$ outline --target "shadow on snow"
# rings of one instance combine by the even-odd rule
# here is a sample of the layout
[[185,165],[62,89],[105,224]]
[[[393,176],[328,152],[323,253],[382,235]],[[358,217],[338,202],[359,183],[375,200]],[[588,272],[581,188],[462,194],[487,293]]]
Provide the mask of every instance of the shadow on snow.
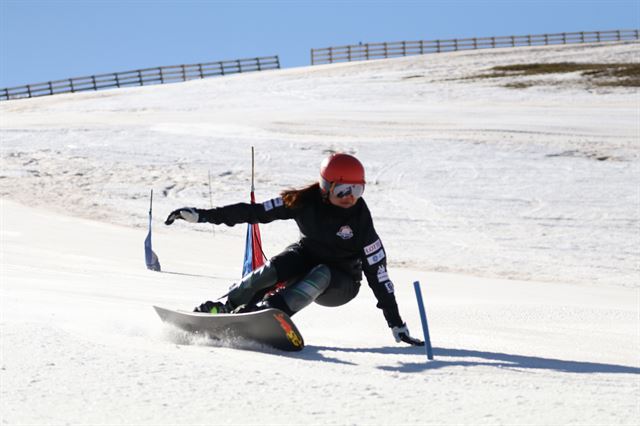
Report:
[[377,367],[383,370],[410,373],[449,367],[464,366],[462,367],[486,366],[511,369],[539,369],[570,373],[640,374],[640,368],[622,365],[566,360],[492,352],[462,349],[434,348],[434,360],[428,362],[423,348],[407,347],[350,348],[345,348],[308,345],[301,354],[292,355],[296,358],[355,365],[355,363],[327,356],[326,352],[370,353],[388,355],[418,355],[424,357],[424,361],[408,363],[401,362],[399,366],[383,366]]

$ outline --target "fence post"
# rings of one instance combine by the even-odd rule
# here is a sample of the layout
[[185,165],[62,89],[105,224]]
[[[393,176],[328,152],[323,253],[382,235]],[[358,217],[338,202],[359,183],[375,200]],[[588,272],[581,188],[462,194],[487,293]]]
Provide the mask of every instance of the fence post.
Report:
[[600,35],[600,31],[597,31],[596,34],[598,43],[599,42],[601,41]]
[[526,36],[528,37],[528,45],[531,46],[532,44],[532,42],[531,35]]
[[312,48],[311,51],[311,65],[315,65],[315,59],[314,55],[315,53],[315,49]]
[[617,30],[617,40],[620,41],[621,39],[621,31],[619,30]]
[[387,42],[384,42],[384,58],[388,58],[388,49]]
[[402,48],[403,56],[406,56],[407,55],[406,50],[406,41],[403,41],[402,44]]
[[49,94],[52,95],[53,95],[53,93],[52,82],[50,81],[48,82]]
[[476,49],[477,49],[477,38],[473,38],[473,48]]
[[351,45],[348,45],[347,48],[348,57],[348,61],[351,62],[352,60],[352,49]]
[[545,45],[546,45],[550,44],[548,42],[548,34],[544,34]]
[[640,37],[640,30],[635,30],[635,39],[639,39]]
[[137,70],[138,80],[139,85],[142,86],[144,85],[142,78],[141,70]]
[[119,77],[118,73],[114,73],[117,88],[118,88],[122,87],[120,85]]
[[567,43],[566,34],[564,31],[562,34],[562,38],[563,44],[566,44]]
[[580,32],[581,39],[581,43],[584,43],[585,41],[585,39],[584,32]]
[[495,37],[493,37],[491,38],[492,48],[495,48],[496,46],[496,42]]
[[436,52],[439,53],[441,52],[440,44],[440,40],[436,40]]
[[25,86],[27,87],[27,89],[28,97],[31,98],[32,96],[31,88],[30,85]]
[[369,49],[369,45],[368,43],[366,44],[365,45],[366,59],[369,60],[370,58]]
[[163,67],[159,67],[160,76],[161,84],[162,84],[166,83],[164,81],[164,76],[163,69],[164,69]]
[[458,39],[454,39],[454,50],[457,51],[458,49]]
[[515,41],[515,36],[511,36],[512,47],[515,47],[516,46]]
[[240,61],[241,60],[236,60],[238,68],[238,72],[241,73],[242,73],[242,65]]
[[69,79],[70,85],[71,93],[75,93],[75,89],[73,84],[73,80],[71,79]]
[[329,63],[333,63],[333,47],[330,47],[329,50]]
[[279,56],[277,54],[275,57],[276,61],[277,69],[281,69],[280,68]]
[[261,69],[261,65],[260,58],[255,58],[256,66],[258,71],[259,71],[263,70]]
[[186,81],[186,73],[185,66],[183,63],[181,66],[181,72],[183,80],[184,81]]
[[97,86],[95,76],[91,76],[93,85],[93,88],[96,92],[97,90]]
[[421,39],[419,43],[420,47],[420,54],[424,54],[424,41],[422,40]]
[[219,64],[221,75],[225,75],[225,72],[223,62],[219,62]]

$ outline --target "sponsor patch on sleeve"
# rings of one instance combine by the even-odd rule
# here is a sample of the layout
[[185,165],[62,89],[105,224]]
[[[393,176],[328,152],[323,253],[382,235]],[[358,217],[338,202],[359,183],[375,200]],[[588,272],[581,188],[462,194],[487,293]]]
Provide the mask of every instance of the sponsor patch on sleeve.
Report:
[[387,281],[389,280],[388,275],[388,274],[384,265],[380,265],[377,272],[377,276],[378,282],[382,282]]
[[382,246],[382,244],[380,240],[380,238],[373,243],[364,247],[364,251],[366,255],[369,255],[380,249]]
[[280,207],[284,205],[282,197],[278,197],[264,202],[263,204],[265,211],[269,211],[273,209],[275,206],[275,208]]
[[390,294],[394,293],[394,287],[392,282],[390,281],[388,281],[384,284],[387,291]]
[[371,256],[367,257],[367,262],[368,260],[369,265],[373,265],[378,262],[385,258],[385,255],[384,250],[379,250],[378,252]]

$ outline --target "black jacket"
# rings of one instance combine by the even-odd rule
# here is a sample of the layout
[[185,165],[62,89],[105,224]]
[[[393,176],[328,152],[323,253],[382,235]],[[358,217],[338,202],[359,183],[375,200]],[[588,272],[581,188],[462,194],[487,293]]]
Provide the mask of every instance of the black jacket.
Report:
[[353,207],[346,209],[335,206],[323,200],[318,189],[317,194],[313,194],[304,201],[299,208],[287,208],[280,197],[258,204],[241,203],[207,210],[197,209],[200,221],[231,226],[242,223],[268,223],[276,220],[295,219],[301,234],[300,245],[320,263],[332,264],[360,260],[369,286],[373,291],[378,301],[377,307],[382,309],[389,326],[401,326],[403,322],[399,314],[394,292],[394,287],[387,274],[386,255],[383,245],[374,228],[370,212],[364,200],[361,197]]

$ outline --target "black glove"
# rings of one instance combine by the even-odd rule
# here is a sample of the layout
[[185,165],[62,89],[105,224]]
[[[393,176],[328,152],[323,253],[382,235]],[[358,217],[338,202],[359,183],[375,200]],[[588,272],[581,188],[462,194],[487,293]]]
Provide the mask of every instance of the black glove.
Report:
[[411,337],[408,329],[406,323],[403,323],[402,326],[397,326],[392,328],[392,332],[396,342],[401,342],[401,341],[414,346],[424,346],[424,342],[418,339]]
[[196,208],[192,208],[184,207],[173,211],[170,213],[165,222],[165,225],[170,225],[177,219],[181,219],[191,223],[197,223],[199,219],[199,215]]

